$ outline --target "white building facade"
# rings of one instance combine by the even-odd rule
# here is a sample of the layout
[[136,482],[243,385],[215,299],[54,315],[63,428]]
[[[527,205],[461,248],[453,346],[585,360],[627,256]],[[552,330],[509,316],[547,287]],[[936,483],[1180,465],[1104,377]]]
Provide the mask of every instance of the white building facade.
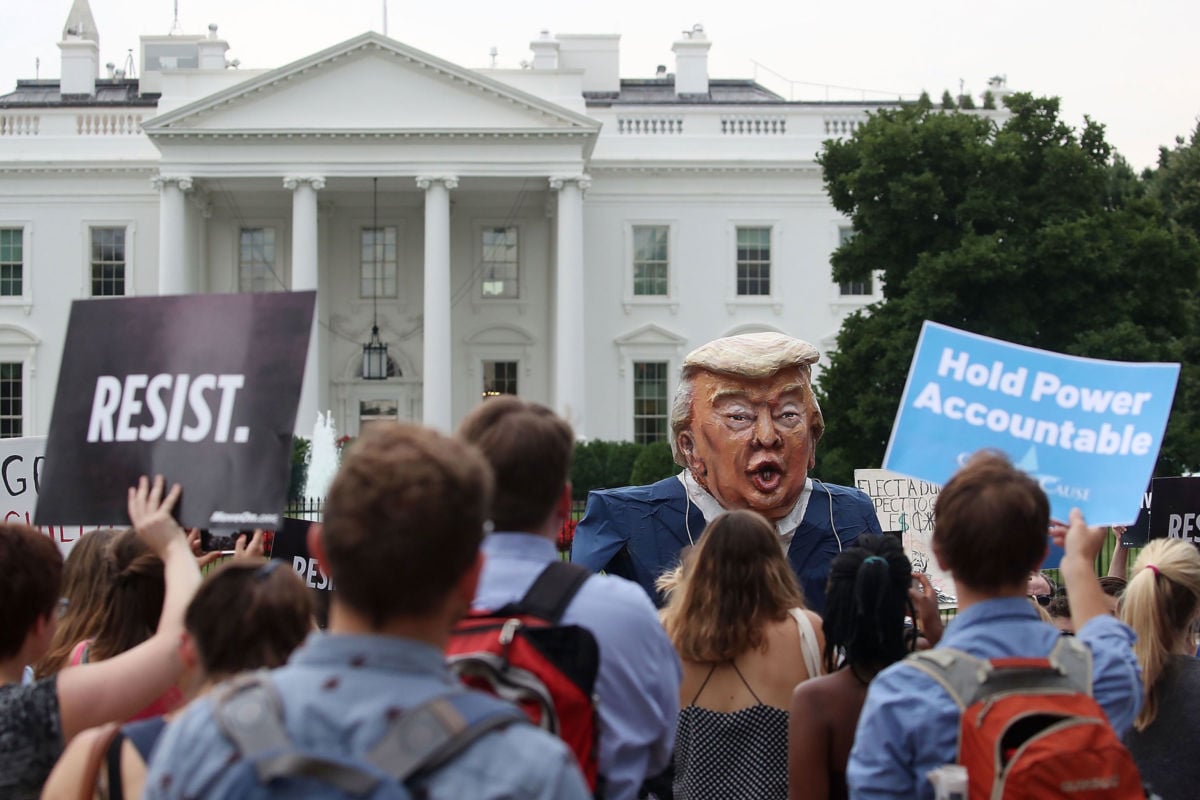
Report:
[[[225,63],[226,44],[215,35],[144,37],[138,81],[117,73],[98,79],[99,39],[85,0],[77,0],[62,36],[62,80],[22,81],[0,100],[0,435],[46,433],[71,300],[96,296],[316,289],[319,303],[296,430],[307,434],[319,410],[332,409],[338,430],[353,435],[370,419],[418,420],[448,430],[483,397],[508,391],[550,405],[569,419],[581,437],[649,441],[666,436],[669,401],[684,354],[711,338],[748,331],[779,330],[830,349],[845,314],[880,297],[877,284],[833,284],[828,259],[849,223],[829,205],[815,158],[823,140],[849,133],[877,103],[790,103],[751,81],[708,78],[708,41],[700,30],[674,43],[675,73],[644,80],[620,79],[618,36],[545,36],[534,42],[530,69],[471,71],[372,32],[271,71],[235,70]],[[364,380],[361,359],[374,324],[389,350],[388,377]]]

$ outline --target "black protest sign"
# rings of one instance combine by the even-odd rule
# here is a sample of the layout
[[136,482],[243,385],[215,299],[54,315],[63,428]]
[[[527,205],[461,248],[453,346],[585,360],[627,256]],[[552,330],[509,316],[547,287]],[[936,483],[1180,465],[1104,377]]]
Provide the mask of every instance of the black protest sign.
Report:
[[1128,548],[1142,547],[1146,545],[1150,537],[1150,513],[1152,502],[1154,482],[1159,479],[1153,479],[1151,484],[1143,494],[1143,498],[1136,521],[1125,530],[1121,537],[1121,545]]
[[169,483],[182,483],[183,494],[175,512],[183,526],[214,529],[277,527],[286,498],[294,427],[315,303],[315,292],[170,296],[75,301],[72,306],[57,387],[35,520],[39,524],[128,524],[127,489],[142,475],[162,474]]
[[307,543],[307,535],[312,522],[289,517],[284,517],[282,525],[274,534],[270,557],[274,560],[286,561],[309,588],[325,591],[334,591],[333,581],[320,568],[315,558],[310,555]]
[[1176,477],[1172,478],[1157,478],[1152,481],[1153,493],[1150,511],[1150,538],[1176,538],[1200,544],[1200,477]]

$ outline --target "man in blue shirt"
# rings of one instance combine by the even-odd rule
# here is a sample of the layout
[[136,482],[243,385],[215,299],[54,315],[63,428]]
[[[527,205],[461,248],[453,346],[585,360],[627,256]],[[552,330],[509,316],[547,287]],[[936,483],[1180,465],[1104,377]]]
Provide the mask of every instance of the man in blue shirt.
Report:
[[[564,625],[578,625],[591,631],[599,647],[600,661],[595,689],[599,719],[599,771],[605,780],[605,797],[614,800],[634,800],[643,781],[662,772],[670,763],[679,708],[680,662],[648,598],[638,585],[616,576],[592,575],[580,587],[559,621]],[[557,559],[556,537],[571,508],[571,489],[568,477],[575,439],[570,425],[546,407],[511,397],[496,397],[481,404],[462,422],[458,436],[479,447],[497,475],[493,520],[496,530],[484,541],[485,562],[473,608],[493,611],[521,599],[548,564]]]
[[[1001,454],[978,453],[939,493],[932,546],[941,567],[954,575],[960,609],[936,647],[957,649],[979,658],[1046,657],[1061,637],[1057,629],[1041,621],[1026,595],[1028,576],[1045,557],[1050,505],[1035,480],[1011,465]],[[881,672],[871,683],[859,721],[847,771],[851,798],[934,798],[934,790],[926,775],[933,769],[956,761],[960,708],[935,678],[902,661]],[[1105,528],[1088,528],[1080,512],[1074,509],[1068,529],[1058,526],[1050,530],[1065,552],[1060,568],[1070,597],[1072,618],[1078,639],[1092,652],[1092,694],[1119,736],[1129,729],[1141,703],[1140,671],[1132,650],[1134,632],[1109,614],[1105,597],[1094,572],[1094,560],[1107,535]]]
[[651,485],[591,492],[585,516],[575,532],[572,561],[636,581],[658,603],[655,580],[677,564],[682,549],[697,542],[706,524],[725,510],[750,509],[759,512],[775,526],[810,609],[821,612],[831,561],[861,533],[882,533],[870,498],[859,489],[826,484],[807,475],[815,463],[815,446],[825,429],[822,414],[811,386],[811,367],[820,353],[809,343],[779,333],[754,333],[718,339],[701,346],[686,357],[670,415],[672,453],[684,472]]
[[[382,422],[371,427],[348,452],[327,496],[323,525],[311,526],[308,547],[338,587],[331,600],[328,634],[314,633],[288,664],[270,674],[280,697],[287,736],[302,752],[357,759],[375,747],[404,713],[426,701],[462,689],[444,666],[443,650],[450,632],[473,598],[483,561],[479,548],[491,507],[493,481],[490,468],[475,448],[422,427]],[[569,749],[557,738],[528,724],[516,722],[484,734],[421,782],[423,798],[450,800],[462,798],[585,798],[590,796]],[[145,796],[152,799],[225,796],[240,754],[215,721],[212,699],[200,699],[168,727],[151,761]]]

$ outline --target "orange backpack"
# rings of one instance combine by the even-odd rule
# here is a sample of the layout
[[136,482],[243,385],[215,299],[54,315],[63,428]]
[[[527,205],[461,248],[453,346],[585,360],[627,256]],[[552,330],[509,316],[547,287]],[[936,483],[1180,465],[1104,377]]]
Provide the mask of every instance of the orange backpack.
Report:
[[936,679],[962,709],[957,762],[967,769],[969,800],[1015,800],[1029,798],[1073,798],[1080,800],[1146,797],[1135,763],[1091,694],[1091,652],[1074,638],[1063,637],[1047,658],[1003,658],[984,660],[948,647],[914,654],[905,662]]

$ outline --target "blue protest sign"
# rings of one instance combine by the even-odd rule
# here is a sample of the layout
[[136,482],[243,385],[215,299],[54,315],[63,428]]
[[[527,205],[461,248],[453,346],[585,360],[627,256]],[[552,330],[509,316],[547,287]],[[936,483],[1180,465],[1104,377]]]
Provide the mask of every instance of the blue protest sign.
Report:
[[972,453],[984,448],[1000,449],[1019,467],[1035,477],[1049,496],[1052,516],[1065,521],[1072,507],[1079,507],[1091,525],[1128,524],[1136,518],[1161,445],[1179,373],[1179,364],[1123,363],[1067,356],[996,340],[925,321],[883,463],[884,468],[943,485]]

